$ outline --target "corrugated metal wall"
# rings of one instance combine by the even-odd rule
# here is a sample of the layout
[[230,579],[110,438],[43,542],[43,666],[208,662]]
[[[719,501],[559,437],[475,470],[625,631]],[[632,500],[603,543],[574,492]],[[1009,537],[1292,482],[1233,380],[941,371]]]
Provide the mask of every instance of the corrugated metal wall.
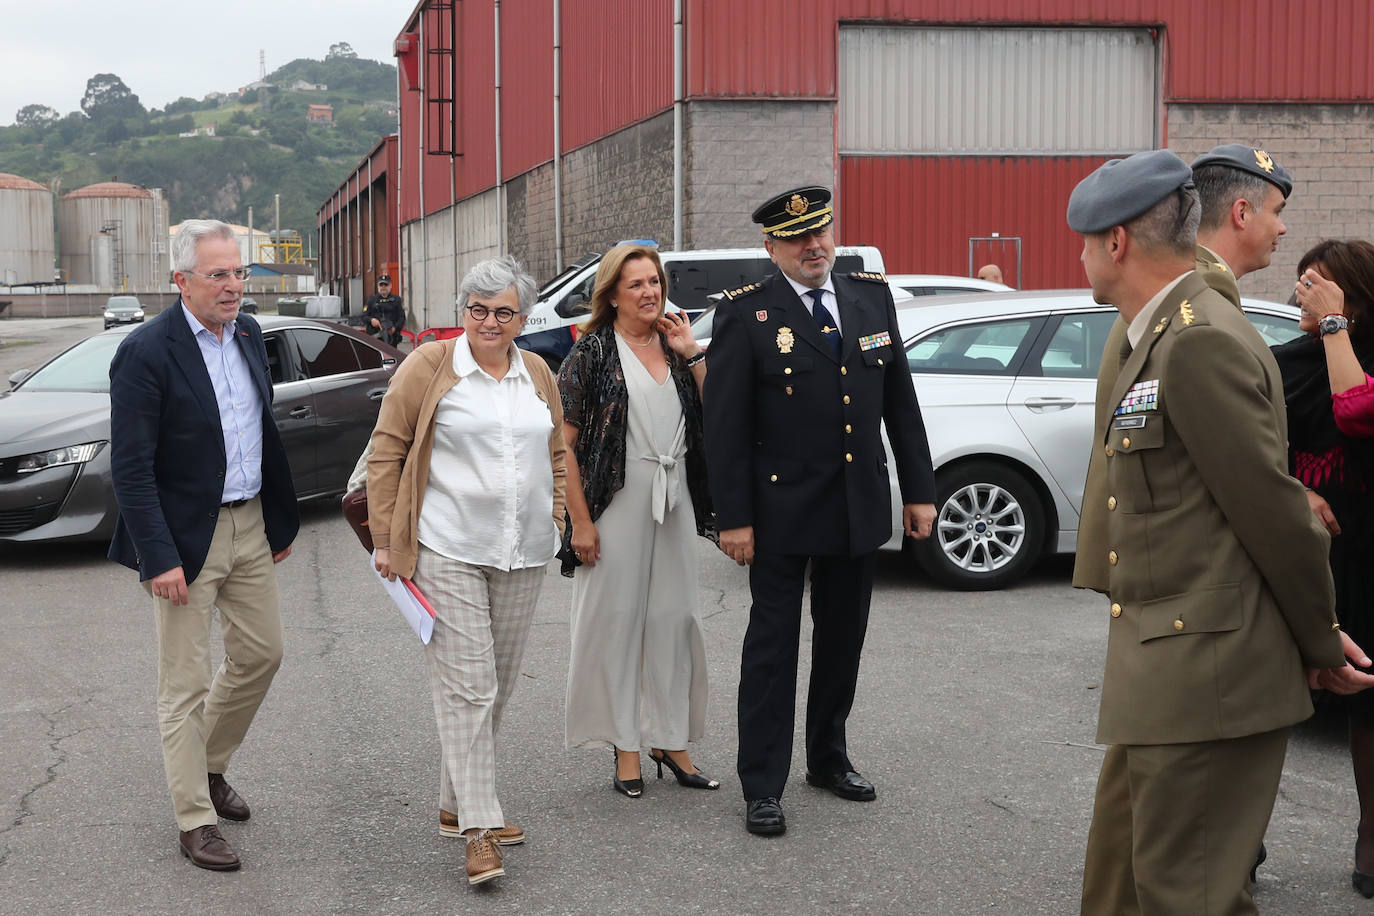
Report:
[[561,0],[563,67],[562,147],[565,151],[582,146],[673,106],[673,0]]
[[871,21],[891,23],[1098,26],[1164,26],[1167,52],[1165,100],[1222,102],[1255,100],[1355,102],[1369,101],[1374,80],[1374,12],[1367,0],[1266,0],[1251,2],[1200,3],[1193,0],[932,0],[687,0],[688,91],[693,97],[834,97],[836,22]]
[[839,147],[841,153],[1086,154],[1150,149],[1155,146],[1156,47],[1149,30],[953,28],[912,28],[877,26],[843,26],[839,37]]
[[552,4],[547,0],[501,0],[502,172],[505,179],[513,178],[551,159],[553,148],[553,29]]
[[[1067,228],[1064,214],[1069,194],[1076,183],[1104,161],[1106,157],[884,157],[842,157],[840,173],[840,210],[844,244],[874,244],[881,247],[888,273],[936,273],[968,275],[968,238],[998,235],[1023,238],[1023,287],[1028,288],[1082,287],[1085,283],[1080,263],[1081,240]],[[1015,277],[1013,264],[1000,264],[1009,281]]]

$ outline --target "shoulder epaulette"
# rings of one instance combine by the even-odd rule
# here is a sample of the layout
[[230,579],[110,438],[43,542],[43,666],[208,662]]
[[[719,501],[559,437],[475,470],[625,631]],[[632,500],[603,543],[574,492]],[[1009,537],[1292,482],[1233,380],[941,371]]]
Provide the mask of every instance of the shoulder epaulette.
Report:
[[732,301],[736,299],[749,294],[761,288],[761,284],[757,283],[753,283],[731,290],[726,290],[722,292],[726,299]]
[[885,274],[874,272],[851,272],[847,275],[852,279],[863,280],[885,284],[888,282]]
[[1175,311],[1163,317],[1155,327],[1154,333],[1161,333],[1167,325],[1174,333],[1178,333],[1189,327],[1200,325],[1207,325],[1211,323],[1200,304],[1195,303],[1188,299],[1184,299]]

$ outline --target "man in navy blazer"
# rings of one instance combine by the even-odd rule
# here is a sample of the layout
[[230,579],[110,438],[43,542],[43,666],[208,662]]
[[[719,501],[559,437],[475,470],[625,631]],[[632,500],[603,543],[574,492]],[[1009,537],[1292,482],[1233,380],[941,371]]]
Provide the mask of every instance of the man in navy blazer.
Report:
[[[300,524],[287,456],[273,418],[271,381],[261,329],[252,317],[237,313],[246,274],[231,227],[219,221],[189,220],[172,241],[174,277],[182,298],[122,342],[111,364],[111,469],[119,512],[109,558],[136,570],[154,602],[159,642],[158,714],[166,773],[180,832],[179,848],[196,866],[219,870],[238,869],[240,861],[219,832],[216,819],[247,820],[250,809],[222,777],[230,758],[242,741],[281,661],[282,635],[274,565],[287,557]],[[209,680],[212,609],[219,608],[225,658]]]
[[721,549],[740,564],[749,564],[752,605],[742,655],[738,718],[740,743],[737,768],[746,801],[746,830],[759,835],[781,834],[786,828],[780,800],[790,769],[802,595],[808,565],[811,571],[813,649],[806,721],[807,782],[851,801],[875,799],[875,786],[859,775],[849,757],[844,728],[854,697],[869,608],[876,551],[892,534],[889,475],[880,427],[885,423],[896,464],[906,533],[927,538],[934,519],[934,477],[923,422],[910,376],[889,288],[881,274],[834,275],[833,212],[828,188],[809,186],[779,194],[754,212],[779,273],[728,293],[717,308],[704,395],[707,462]]

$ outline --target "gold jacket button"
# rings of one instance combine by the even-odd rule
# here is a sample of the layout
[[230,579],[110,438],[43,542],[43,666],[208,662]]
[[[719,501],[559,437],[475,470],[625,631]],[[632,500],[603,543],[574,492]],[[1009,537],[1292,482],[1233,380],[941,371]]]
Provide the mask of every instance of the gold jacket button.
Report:
[[775,483],[778,479],[778,475],[774,474],[770,476],[770,481]]
[[1109,458],[1113,457],[1115,453],[1113,448],[1107,447],[1105,450],[1105,455]]
[[1114,619],[1120,617],[1123,609],[1119,603],[1112,603],[1110,610],[1111,615]]
[[1176,631],[1180,631],[1184,630],[1185,626],[1184,622],[1180,619],[1175,619],[1173,626]]
[[1109,564],[1113,565],[1117,565],[1118,561],[1118,553],[1114,550],[1110,550],[1107,555]]
[[840,370],[841,375],[847,375],[847,367],[842,366],[841,365]]
[[847,463],[852,463],[853,457],[851,453],[845,453],[845,459]]
[[785,367],[784,370],[784,374],[788,375],[792,374],[792,370],[793,371],[791,367]]
[[844,404],[848,405],[850,402],[850,398],[848,395],[844,395],[842,400]]
[[1109,510],[1114,510],[1117,505],[1117,501],[1114,496],[1110,496],[1107,501],[1107,506]]
[[852,433],[852,425],[846,423],[845,427],[845,431],[847,434]]
[[883,366],[884,364],[884,360],[880,357],[877,361],[877,362],[879,366]]
[[1131,443],[1130,436],[1126,436],[1122,438],[1121,444],[1123,448],[1129,448]]

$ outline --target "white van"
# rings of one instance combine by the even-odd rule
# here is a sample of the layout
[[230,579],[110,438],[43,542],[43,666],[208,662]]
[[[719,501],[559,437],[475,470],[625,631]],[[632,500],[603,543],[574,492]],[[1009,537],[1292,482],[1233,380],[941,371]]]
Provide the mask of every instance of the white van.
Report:
[[[707,310],[721,291],[756,282],[776,270],[764,247],[754,248],[659,252],[668,283],[667,310],[686,312],[690,320]],[[575,341],[578,325],[588,317],[595,275],[602,255],[593,253],[578,259],[540,289],[537,300],[516,343],[522,348],[541,355],[553,367],[560,365]],[[862,271],[884,273],[882,254],[873,246],[839,246],[836,250],[835,272]]]

